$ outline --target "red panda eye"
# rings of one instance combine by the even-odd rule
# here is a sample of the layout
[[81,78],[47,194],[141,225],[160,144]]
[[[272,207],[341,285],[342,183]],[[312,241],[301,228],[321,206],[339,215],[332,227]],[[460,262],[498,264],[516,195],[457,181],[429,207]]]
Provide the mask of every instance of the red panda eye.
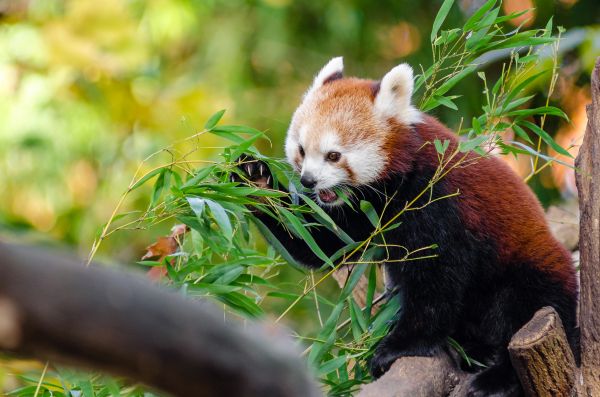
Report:
[[332,151],[333,152],[329,152],[326,157],[327,161],[334,162],[340,161],[339,160],[341,156],[341,153]]
[[299,152],[302,157],[306,156],[305,155],[305,153],[303,148],[300,144],[299,148]]

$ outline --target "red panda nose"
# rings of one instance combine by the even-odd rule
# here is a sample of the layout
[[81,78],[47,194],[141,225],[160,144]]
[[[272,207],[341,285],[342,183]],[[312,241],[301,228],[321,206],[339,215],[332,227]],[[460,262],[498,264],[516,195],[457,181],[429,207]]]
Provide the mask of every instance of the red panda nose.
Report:
[[316,184],[316,180],[312,174],[306,174],[302,176],[300,181],[303,186],[310,189],[314,188],[314,187]]

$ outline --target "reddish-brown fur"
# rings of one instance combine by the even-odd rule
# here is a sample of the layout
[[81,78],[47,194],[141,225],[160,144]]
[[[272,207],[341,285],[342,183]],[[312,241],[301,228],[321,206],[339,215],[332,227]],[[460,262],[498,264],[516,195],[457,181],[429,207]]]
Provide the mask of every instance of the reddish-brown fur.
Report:
[[[577,290],[577,281],[568,251],[553,237],[546,222],[543,210],[537,198],[522,180],[501,160],[493,156],[482,157],[474,153],[465,154],[459,153],[449,167],[464,159],[459,166],[453,168],[446,177],[452,189],[460,192],[458,203],[464,220],[470,230],[480,234],[480,238],[489,238],[498,244],[499,263],[531,263],[563,284],[569,293],[575,294]],[[423,165],[428,166],[439,164],[438,155],[432,142],[436,139],[451,141],[446,153],[450,155],[458,144],[458,139],[450,130],[433,117],[425,115],[423,123],[415,125],[413,131],[401,125],[396,125],[389,144],[385,146],[387,157],[391,159],[388,170],[405,172],[413,167]]]

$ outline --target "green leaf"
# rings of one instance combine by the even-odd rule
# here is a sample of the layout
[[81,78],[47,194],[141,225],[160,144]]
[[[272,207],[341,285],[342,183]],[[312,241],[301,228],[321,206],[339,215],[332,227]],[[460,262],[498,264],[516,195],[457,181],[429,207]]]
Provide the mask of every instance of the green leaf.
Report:
[[367,289],[365,313],[368,321],[370,324],[371,308],[372,310],[373,300],[377,284],[377,266],[371,266],[369,273]]
[[136,189],[140,186],[142,185],[148,180],[153,177],[162,172],[164,168],[158,168],[149,172],[143,176],[137,181],[134,184],[129,190],[131,191]]
[[206,202],[205,199],[200,198],[196,197],[188,197],[186,198],[192,210],[197,217],[200,222],[202,222],[203,218],[203,213]]
[[351,319],[353,336],[356,342],[361,339],[363,333],[367,330],[367,323],[364,317],[361,309],[352,297],[348,297],[347,299],[349,303],[349,310]]
[[473,139],[466,141],[460,142],[459,145],[459,151],[463,153],[469,152],[469,151],[473,150],[478,147],[489,138],[487,135],[479,135]]
[[516,134],[524,140],[531,144],[535,144],[533,142],[528,135],[525,130],[518,125],[514,124],[513,127],[512,127]]
[[289,252],[286,248],[277,238],[271,231],[259,218],[253,217],[252,219],[255,224],[261,233],[267,241],[281,256],[287,262],[294,268],[302,272],[305,272],[305,267],[301,264],[295,260],[295,259]]
[[162,262],[158,261],[149,261],[145,260],[147,261],[138,261],[135,263],[144,266],[151,266],[149,267],[158,266],[162,266]]
[[565,149],[556,143],[552,137],[540,127],[533,123],[522,119],[521,124],[525,126],[541,137],[544,142],[545,142],[557,152],[566,156],[573,158],[573,156]]
[[532,109],[524,109],[516,110],[506,113],[506,116],[521,117],[533,116],[535,115],[546,114],[563,118],[563,119],[568,120],[568,118],[564,112],[560,109],[552,106],[543,106],[545,107],[540,107]]
[[400,299],[396,296],[395,296],[382,305],[382,309],[377,313],[372,322],[370,328],[372,335],[381,335],[385,334],[388,328],[390,320],[397,314],[400,308]]
[[510,111],[527,102],[535,96],[536,95],[531,95],[520,98],[519,98],[507,104],[503,104],[502,112],[503,111]]
[[482,128],[481,124],[478,119],[479,118],[473,117],[472,121],[472,125],[474,130],[477,135],[481,134],[482,130]]
[[360,208],[362,212],[366,215],[373,226],[378,227],[379,223],[379,217],[376,212],[373,206],[370,202],[361,199],[360,204]]
[[493,34],[490,34],[489,31],[493,24],[500,10],[499,8],[495,8],[488,13],[477,25],[475,30],[467,40],[465,45],[465,49],[473,51],[484,48],[487,44],[493,38]]
[[236,310],[251,317],[258,317],[263,315],[264,311],[250,298],[238,292],[231,292],[226,294],[218,295],[217,299],[221,301]]
[[264,132],[259,132],[247,139],[236,147],[234,149],[231,153],[231,158],[233,159],[237,159],[240,155],[248,150],[257,139],[264,136]]
[[322,376],[334,371],[335,371],[346,363],[347,359],[347,355],[342,355],[325,362],[318,368],[317,373],[318,376]]
[[501,111],[504,111],[504,107],[511,103],[512,99],[518,95],[523,89],[530,86],[532,82],[542,75],[548,72],[550,70],[544,70],[531,76],[524,80],[511,90],[506,98],[503,103],[503,107]]
[[573,165],[554,157],[548,156],[533,149],[517,141],[509,141],[508,143],[519,147],[525,150],[521,151],[515,148],[512,148],[520,153],[525,152],[522,154],[530,154],[541,158],[547,161],[555,162],[563,165],[568,168],[573,168]]
[[94,397],[95,395],[91,381],[87,380],[85,380],[80,382],[80,385],[83,397]]
[[245,126],[233,125],[220,125],[222,126],[217,126],[210,130],[211,133],[221,136],[234,142],[239,144],[244,142],[246,139],[237,134],[252,134],[254,135],[259,134],[263,134],[262,132],[254,128]]
[[220,121],[226,110],[224,109],[223,109],[213,114],[207,121],[203,127],[207,130],[211,130]]
[[308,357],[308,361],[313,367],[317,368],[317,364],[328,348],[332,346],[335,340],[336,332],[335,330],[340,316],[344,308],[344,301],[342,301],[337,303],[324,325],[317,338],[317,341],[313,342],[311,350]]
[[545,27],[544,37],[550,37],[552,33],[553,21],[553,16],[551,16],[547,23]]
[[318,221],[325,226],[339,237],[343,241],[347,244],[354,243],[354,240],[349,236],[340,228],[336,225],[332,218],[317,204],[311,199],[307,196],[303,194],[298,194],[303,200],[314,212],[313,217],[317,218]]
[[441,105],[441,103],[436,99],[440,97],[435,96],[431,96],[423,105],[421,109],[423,112],[427,112],[437,107]]
[[484,14],[488,12],[496,3],[496,0],[488,0],[485,4],[478,9],[467,21],[464,25],[463,29],[465,32],[473,29],[479,22]]
[[345,299],[351,294],[361,277],[364,273],[368,265],[369,264],[359,264],[354,266],[348,278],[340,295],[339,301]]
[[478,65],[469,65],[462,70],[458,73],[454,75],[444,82],[435,92],[436,96],[441,96],[447,92],[468,75],[475,71]]
[[436,149],[436,151],[440,154],[444,154],[444,152],[442,144],[440,140],[436,138],[434,141],[434,145]]
[[183,184],[182,188],[199,185],[198,184],[205,179],[214,171],[216,167],[214,166],[209,166],[199,170],[193,177],[188,180]]
[[444,106],[454,110],[458,110],[458,108],[456,104],[450,99],[447,97],[441,96],[436,97],[436,99],[440,104]]
[[231,223],[229,218],[223,206],[216,202],[208,199],[204,199],[206,203],[209,207],[215,221],[220,228],[227,239],[231,240],[233,232]]
[[440,28],[447,16],[455,0],[445,0],[441,6],[436,16],[433,24],[432,31],[430,37],[431,41],[433,42]]
[[311,249],[314,254],[321,259],[326,263],[331,266],[333,266],[333,264],[329,257],[327,256],[317,244],[311,234],[306,230],[305,226],[301,223],[299,219],[288,210],[284,208],[279,208],[279,210],[288,221],[290,225],[300,238],[302,238],[305,242]]
[[155,183],[153,190],[152,197],[150,204],[150,207],[154,207],[154,206],[158,201],[163,191],[168,189],[169,187],[172,171],[167,168],[163,168]]

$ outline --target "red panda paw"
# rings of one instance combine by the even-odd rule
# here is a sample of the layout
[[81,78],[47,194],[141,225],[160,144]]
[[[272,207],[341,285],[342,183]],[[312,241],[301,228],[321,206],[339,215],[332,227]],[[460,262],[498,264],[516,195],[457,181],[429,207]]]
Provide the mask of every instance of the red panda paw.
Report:
[[431,357],[437,355],[441,352],[442,348],[438,343],[426,343],[422,341],[416,341],[408,347],[402,348],[397,347],[385,337],[376,349],[370,364],[370,372],[374,378],[379,378],[388,370],[397,359],[408,356]]
[[231,182],[238,182],[257,186],[258,188],[269,189],[273,187],[273,177],[266,163],[251,156],[243,154],[236,161],[238,169],[242,172],[231,174]]

